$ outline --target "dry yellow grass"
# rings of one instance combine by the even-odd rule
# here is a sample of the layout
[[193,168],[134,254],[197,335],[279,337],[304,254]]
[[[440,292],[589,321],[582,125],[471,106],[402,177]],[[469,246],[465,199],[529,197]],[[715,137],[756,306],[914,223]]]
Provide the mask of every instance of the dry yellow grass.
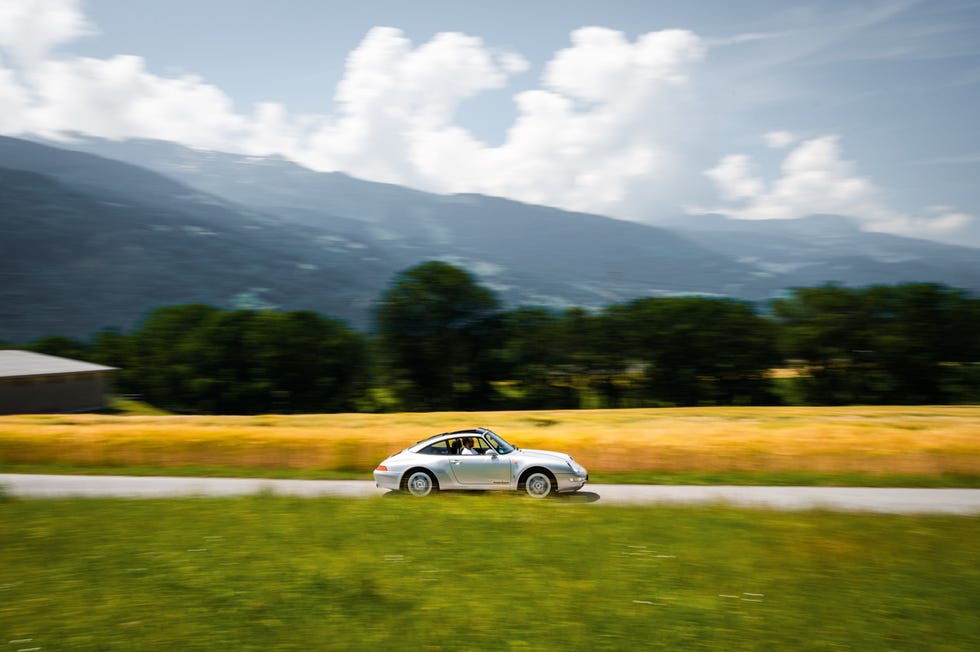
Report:
[[218,466],[323,470],[360,470],[368,473],[381,458],[432,434],[479,425],[490,427],[520,447],[556,449],[569,452],[594,472],[661,471],[744,471],[946,475],[980,475],[980,406],[940,406],[932,407],[858,407],[828,408],[772,407],[389,414],[360,414],[238,417],[170,416],[33,415],[0,417],[0,464],[62,464],[86,466]]

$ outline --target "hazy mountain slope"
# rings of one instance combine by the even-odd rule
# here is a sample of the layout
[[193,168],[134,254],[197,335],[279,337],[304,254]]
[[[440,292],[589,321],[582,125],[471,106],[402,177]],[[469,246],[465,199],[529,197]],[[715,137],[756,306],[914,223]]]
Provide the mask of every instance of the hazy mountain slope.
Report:
[[203,222],[200,217],[151,204],[122,204],[97,194],[84,194],[46,176],[20,170],[0,169],[0,280],[0,339],[20,341],[50,334],[86,336],[103,327],[131,328],[150,307],[197,301],[225,307],[271,306],[310,309],[350,319],[362,318],[378,287],[391,274],[388,268],[371,259],[371,250],[357,242],[357,248],[338,246],[346,241],[295,227],[287,229],[241,216],[237,224],[230,220]]
[[198,211],[203,203],[222,208],[215,195],[234,207],[244,204],[283,223],[330,231],[343,237],[373,244],[394,272],[422,261],[438,258],[466,266],[512,304],[531,303],[558,306],[577,305],[596,306],[649,294],[687,292],[724,293],[750,287],[754,270],[706,250],[666,230],[610,219],[475,195],[445,196],[359,180],[340,174],[317,173],[280,159],[262,159],[190,150],[173,144],[150,141],[112,142],[86,139],[79,144],[140,163],[198,189],[199,196],[181,196],[183,211]]
[[668,231],[632,223],[476,195],[459,195],[432,202],[408,217],[416,234],[428,228],[431,234],[425,246],[445,259],[454,258],[473,267],[484,266],[484,277],[500,286],[538,287],[538,294],[572,298],[577,305],[593,306],[654,294],[689,292],[723,293],[752,281],[751,268],[714,254]]
[[[358,327],[369,327],[372,306],[397,272],[419,262],[437,258],[466,266],[511,304],[598,306],[653,293],[701,290],[715,281],[709,272],[702,286],[690,287],[690,279],[705,270],[721,269],[729,278],[746,277],[750,272],[666,231],[604,218],[477,196],[444,197],[327,174],[354,189],[332,205],[369,203],[373,187],[390,199],[371,204],[372,220],[355,219],[297,207],[249,209],[150,171],[106,158],[0,137],[0,163],[19,169],[5,169],[0,180],[0,226],[5,234],[0,274],[19,281],[0,288],[3,311],[0,339],[22,340],[48,334],[85,336],[107,325],[130,329],[149,308],[165,304],[203,302],[225,307],[271,306],[290,309],[310,309],[349,320]],[[300,169],[304,182],[324,176]],[[288,183],[253,184],[288,190]]]
[[369,327],[372,307],[397,272],[425,260],[445,260],[467,268],[511,305],[600,306],[644,296],[701,293],[762,300],[792,287],[831,281],[854,285],[927,280],[980,291],[980,250],[860,231],[849,219],[823,215],[801,220],[745,222],[713,216],[686,219],[671,230],[478,195],[439,195],[308,170],[284,160],[195,151],[167,143],[84,141],[75,145],[111,150],[156,171],[85,153],[5,137],[0,140],[0,208],[0,339],[22,340],[48,334],[86,335],[105,326],[131,327],[151,306],[199,301],[223,307],[262,306],[312,310],[350,320],[356,327]]
[[342,173],[319,173],[279,157],[251,157],[218,152],[195,150],[169,142],[150,140],[112,141],[80,136],[77,142],[59,147],[78,150],[141,167],[180,181],[190,187],[255,209],[288,208],[347,217],[370,222],[386,222],[399,207],[437,196],[395,185],[359,180]]
[[[420,252],[444,252],[447,238],[456,246],[467,246],[467,257],[504,266],[512,273],[527,272],[538,286],[547,284],[554,291],[570,283],[596,291],[576,294],[576,300],[590,303],[604,296],[620,298],[631,293],[700,292],[755,298],[771,296],[788,287],[831,282],[853,285],[927,280],[980,291],[980,250],[860,230],[855,220],[837,216],[816,216],[794,220],[737,220],[716,216],[690,216],[665,225],[671,232],[608,220],[582,231],[571,220],[553,225],[539,223],[548,209],[480,196],[445,197],[394,186],[363,181],[335,173],[317,173],[280,158],[255,158],[190,150],[177,145],[155,141],[114,142],[87,138],[77,146],[152,168],[208,192],[253,206],[276,206],[279,213],[315,224],[322,223],[324,213],[372,223],[371,233],[385,239],[393,256],[409,253],[410,261]],[[524,242],[535,248],[539,259],[550,253],[554,263],[577,262],[571,271],[562,263],[549,270],[544,261],[516,254]],[[483,245],[471,241],[480,230],[466,217],[483,212],[492,226],[481,234]],[[493,213],[481,210],[480,203],[493,207]],[[570,214],[554,211],[559,221]]]
[[852,285],[928,281],[941,282],[952,286],[980,290],[980,250],[889,234],[862,231],[854,219],[831,215],[816,215],[794,220],[738,220],[716,215],[688,217],[672,227],[679,233],[710,250],[759,267],[786,286],[813,285],[832,281]]
[[[259,158],[193,150],[153,140],[114,142],[97,139],[82,139],[74,146],[148,167],[206,192],[276,214],[279,218],[312,226],[330,225],[355,237],[374,237],[401,266],[437,257],[467,265],[513,302],[595,306],[648,294],[686,292],[765,296],[768,290],[757,286],[753,268],[712,252],[665,229],[479,195],[436,195],[388,184],[368,182],[337,173],[318,173],[280,158]],[[365,227],[335,224],[337,215],[365,223]]]

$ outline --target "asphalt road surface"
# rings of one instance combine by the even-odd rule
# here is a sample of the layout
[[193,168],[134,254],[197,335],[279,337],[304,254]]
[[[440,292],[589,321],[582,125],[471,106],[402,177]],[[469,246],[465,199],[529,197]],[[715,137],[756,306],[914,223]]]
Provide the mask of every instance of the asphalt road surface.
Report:
[[[577,494],[559,496],[556,500],[572,503],[651,505],[662,504],[714,504],[787,510],[820,509],[900,514],[925,513],[980,515],[980,489],[855,488],[837,487],[694,486],[589,484]],[[165,477],[93,476],[0,474],[0,494],[21,498],[102,497],[147,498],[205,496],[232,496],[264,493],[308,497],[328,496],[367,497],[390,495],[387,490],[379,489],[370,481],[334,481]]]

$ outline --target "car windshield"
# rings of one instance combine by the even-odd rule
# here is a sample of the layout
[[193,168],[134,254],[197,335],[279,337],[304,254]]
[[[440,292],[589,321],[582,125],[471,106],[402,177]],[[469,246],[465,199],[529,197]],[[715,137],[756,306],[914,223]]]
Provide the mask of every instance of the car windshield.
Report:
[[494,433],[490,431],[484,431],[484,434],[490,445],[494,447],[500,455],[511,453],[516,448]]

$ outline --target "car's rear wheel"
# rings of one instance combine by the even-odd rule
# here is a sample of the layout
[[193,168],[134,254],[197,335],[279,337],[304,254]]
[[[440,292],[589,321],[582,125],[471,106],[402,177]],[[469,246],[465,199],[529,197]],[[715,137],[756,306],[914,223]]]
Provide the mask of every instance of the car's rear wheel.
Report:
[[404,482],[404,489],[413,496],[419,497],[423,497],[428,495],[434,491],[438,491],[438,484],[434,477],[427,471],[419,469],[410,472],[407,476]]
[[544,498],[552,495],[555,491],[555,482],[553,477],[545,471],[541,470],[535,470],[526,476],[523,483],[523,488],[528,495],[534,498]]

